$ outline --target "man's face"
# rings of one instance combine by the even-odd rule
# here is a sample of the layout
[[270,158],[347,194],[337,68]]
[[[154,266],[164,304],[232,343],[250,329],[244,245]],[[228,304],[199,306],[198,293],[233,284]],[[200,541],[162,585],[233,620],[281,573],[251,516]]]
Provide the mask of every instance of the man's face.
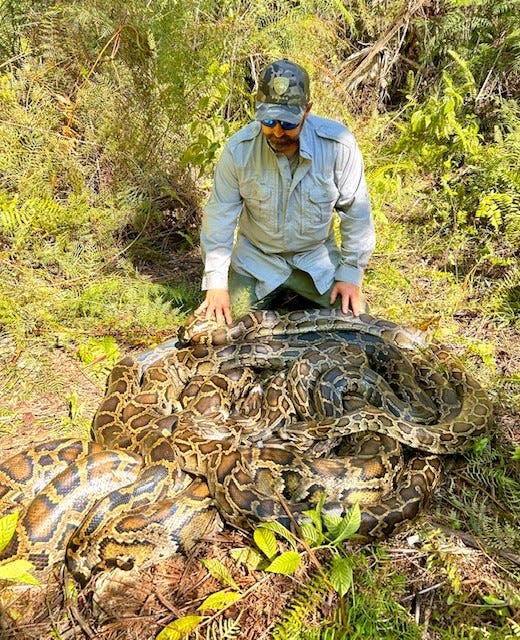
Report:
[[262,131],[271,147],[277,152],[282,153],[292,148],[297,144],[303,124],[303,119],[296,129],[288,130],[284,130],[278,120],[274,127],[268,127],[262,124]]
[[304,122],[311,108],[311,104],[309,104],[306,109],[299,125],[295,129],[286,130],[281,126],[280,121],[275,121],[274,127],[268,127],[263,124],[261,125],[262,131],[272,149],[279,153],[285,153],[295,151],[298,146],[298,142]]

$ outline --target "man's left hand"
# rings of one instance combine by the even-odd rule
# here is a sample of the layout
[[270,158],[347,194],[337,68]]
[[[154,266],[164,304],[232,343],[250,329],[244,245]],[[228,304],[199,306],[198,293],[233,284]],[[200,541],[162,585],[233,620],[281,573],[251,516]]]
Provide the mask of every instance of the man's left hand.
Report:
[[339,294],[341,298],[341,308],[343,313],[347,313],[351,309],[354,316],[358,316],[363,311],[363,307],[360,287],[352,283],[337,281],[333,287],[330,298],[330,303],[334,304]]

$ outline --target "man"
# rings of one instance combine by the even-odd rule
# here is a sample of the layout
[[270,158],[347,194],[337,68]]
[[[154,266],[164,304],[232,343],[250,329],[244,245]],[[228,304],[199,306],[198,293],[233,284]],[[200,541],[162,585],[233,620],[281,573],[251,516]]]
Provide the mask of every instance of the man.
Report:
[[[283,285],[322,307],[338,306],[357,315],[365,308],[361,288],[364,271],[374,247],[375,236],[361,155],[352,133],[342,124],[312,115],[308,74],[301,66],[284,59],[269,65],[261,72],[256,100],[256,120],[243,128],[230,138],[216,167],[213,190],[204,213],[201,232],[201,248],[205,266],[202,286],[207,296],[196,312],[221,322],[232,323],[232,308],[239,303],[242,308],[267,308],[270,294]],[[334,210],[340,215],[340,248],[334,238],[333,223]]]

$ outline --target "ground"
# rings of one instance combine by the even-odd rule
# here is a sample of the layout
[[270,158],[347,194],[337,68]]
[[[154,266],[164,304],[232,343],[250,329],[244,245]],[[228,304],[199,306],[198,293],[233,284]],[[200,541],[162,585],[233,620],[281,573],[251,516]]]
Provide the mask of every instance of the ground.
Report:
[[[177,557],[143,570],[137,582],[117,587],[108,604],[108,596],[104,596],[105,612],[97,610],[92,601],[93,584],[78,592],[59,572],[46,591],[18,588],[3,590],[0,635],[4,639],[28,640],[96,638],[100,640],[151,639],[170,621],[182,616],[198,614],[197,608],[206,596],[222,588],[201,563],[201,559],[217,558],[229,569],[243,597],[222,614],[206,618],[200,637],[234,637],[244,640],[268,640],[285,609],[316,572],[308,557],[292,578],[250,570],[230,558],[228,550],[250,544],[250,535],[227,529],[220,534],[198,544],[189,558]],[[459,598],[480,607],[482,592],[496,593],[497,585],[504,587],[496,602],[503,602],[503,593],[517,582],[520,559],[518,549],[488,547],[460,514],[465,489],[474,479],[465,474],[465,459],[452,461],[447,479],[426,514],[389,541],[380,545],[394,570],[406,577],[405,586],[395,597],[412,618],[424,625],[423,638],[440,639],[439,631],[429,630],[440,612],[449,612],[449,597]],[[44,347],[37,341],[18,352],[5,336],[1,344],[2,373],[0,391],[3,397],[0,413],[0,448],[4,458],[44,439],[74,434],[85,435],[95,410],[103,395],[103,375],[79,362],[73,354],[60,346]],[[490,390],[496,413],[496,441],[510,448],[520,445],[520,424],[514,374],[520,370],[519,335],[513,329],[484,326],[474,317],[458,317],[457,321],[464,335],[494,345],[497,381]],[[308,628],[329,616],[337,604],[337,597],[331,592],[309,608]],[[506,616],[514,617],[518,601],[512,597]],[[490,496],[506,514],[508,507],[499,495]],[[478,377],[480,359],[476,357],[468,363]],[[496,612],[490,604],[490,624],[496,624]],[[364,551],[370,559],[375,552],[367,546]]]

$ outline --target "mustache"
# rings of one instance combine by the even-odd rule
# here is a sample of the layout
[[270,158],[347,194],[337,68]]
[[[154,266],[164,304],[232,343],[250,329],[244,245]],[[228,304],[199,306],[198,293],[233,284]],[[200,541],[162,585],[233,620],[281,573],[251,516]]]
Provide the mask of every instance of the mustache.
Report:
[[274,146],[282,144],[291,144],[297,140],[295,138],[285,135],[278,137],[277,137],[273,134],[271,134],[266,136],[269,143],[273,145]]

